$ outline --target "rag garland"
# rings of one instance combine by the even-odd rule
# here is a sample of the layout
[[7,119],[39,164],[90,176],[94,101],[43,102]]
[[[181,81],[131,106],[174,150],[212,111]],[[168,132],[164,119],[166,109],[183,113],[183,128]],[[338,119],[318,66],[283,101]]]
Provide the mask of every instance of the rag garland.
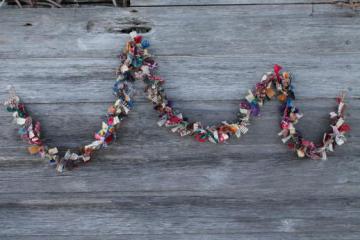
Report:
[[237,117],[234,122],[222,122],[212,126],[205,127],[198,121],[191,121],[184,117],[179,111],[174,109],[165,92],[163,79],[157,73],[158,64],[148,52],[150,42],[135,32],[131,32],[129,40],[120,55],[121,63],[117,71],[117,78],[113,87],[113,93],[116,99],[109,107],[106,115],[108,119],[103,122],[100,130],[94,134],[94,140],[90,144],[83,146],[76,152],[67,151],[62,157],[56,147],[50,147],[44,144],[42,140],[40,122],[33,120],[13,88],[10,89],[10,97],[5,103],[7,110],[13,113],[14,120],[19,127],[19,135],[29,143],[28,150],[30,154],[38,154],[43,158],[47,158],[51,164],[56,166],[56,171],[61,172],[65,169],[71,169],[90,160],[94,152],[109,145],[116,139],[116,131],[134,105],[132,98],[134,93],[133,82],[141,79],[145,84],[145,91],[149,100],[153,103],[154,108],[159,114],[158,125],[168,127],[173,133],[177,133],[181,136],[191,135],[199,142],[225,143],[233,134],[238,138],[247,133],[251,118],[258,116],[264,103],[276,97],[281,103],[281,113],[280,132],[281,140],[301,158],[306,157],[313,159],[327,159],[327,152],[334,151],[335,146],[344,144],[346,140],[345,135],[350,129],[349,125],[345,122],[345,112],[344,93],[337,98],[337,107],[336,112],[330,112],[330,130],[324,133],[322,142],[318,144],[303,138],[302,134],[294,127],[303,115],[294,105],[295,96],[292,85],[292,76],[288,71],[283,71],[281,66],[275,65],[273,71],[266,73],[256,85],[253,90],[249,90],[245,98],[240,101]]

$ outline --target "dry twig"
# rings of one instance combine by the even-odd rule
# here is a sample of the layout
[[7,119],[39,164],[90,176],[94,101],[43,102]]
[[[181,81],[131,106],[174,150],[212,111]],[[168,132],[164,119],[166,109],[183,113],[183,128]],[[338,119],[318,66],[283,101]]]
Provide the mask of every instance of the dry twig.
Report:
[[22,8],[22,6],[19,0],[14,0],[19,8]]
[[342,7],[347,7],[352,9],[355,10],[359,8],[360,8],[360,4],[359,0],[348,0],[348,2],[339,2],[336,4]]

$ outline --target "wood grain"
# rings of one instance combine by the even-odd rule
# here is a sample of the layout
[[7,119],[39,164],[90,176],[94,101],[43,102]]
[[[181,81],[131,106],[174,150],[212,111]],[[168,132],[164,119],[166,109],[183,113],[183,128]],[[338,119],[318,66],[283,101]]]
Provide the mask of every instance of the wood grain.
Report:
[[[151,41],[153,45],[152,49],[156,55],[195,56],[203,55],[218,56],[258,54],[262,56],[269,54],[295,56],[300,53],[315,54],[331,54],[358,53],[360,49],[356,41],[360,37],[358,13],[348,9],[344,9],[331,5],[300,5],[258,6],[251,5],[245,7],[215,6],[152,8],[139,8],[137,13],[116,8],[99,8],[81,9],[55,9],[49,13],[46,9],[27,9],[21,10],[21,20],[16,13],[1,14],[0,20],[3,24],[0,35],[0,58],[65,58],[89,58],[109,57],[113,58],[122,46],[128,35],[119,33],[124,29],[133,26],[153,27],[151,32],[145,34]],[[29,28],[23,25],[27,23],[33,23]],[[191,17],[191,22],[187,20]]]
[[259,5],[282,4],[321,4],[328,3],[343,2],[347,2],[345,1],[319,0],[220,0],[164,0],[131,0],[132,6],[181,6],[185,5],[189,6],[208,5]]
[[[240,139],[233,139],[224,145],[200,144],[191,138],[181,138],[156,125],[157,115],[142,93],[143,83],[137,83],[136,105],[120,129],[115,143],[98,153],[90,164],[59,175],[43,160],[27,154],[26,144],[18,138],[16,127],[11,122],[11,115],[0,110],[0,239],[56,240],[65,239],[112,239],[140,240],[151,239],[222,240],[239,239],[254,240],[265,239],[358,240],[360,235],[360,181],[359,172],[360,70],[359,17],[358,12],[331,4],[310,4],[324,1],[295,1],[276,0],[250,2],[243,0],[222,2],[220,6],[164,6],[163,0],[132,1],[140,7],[124,9],[99,7],[56,9],[0,9],[0,99],[6,99],[6,85],[13,84],[26,103],[30,112],[42,123],[46,142],[65,151],[90,142],[94,133],[99,129],[107,107],[113,99],[111,89],[118,61],[117,56],[127,36],[120,31],[133,27],[151,27],[151,32],[144,34],[151,41],[154,54],[160,65],[159,74],[166,79],[166,91],[177,107],[188,117],[209,124],[234,119],[239,101],[274,63],[282,64],[294,73],[297,99],[295,103],[306,114],[298,125],[305,137],[319,141],[328,124],[328,113],[335,108],[334,98],[341,89],[348,92],[348,120],[352,127],[347,144],[338,148],[326,161],[298,160],[277,137],[279,118],[278,111],[279,103],[274,101],[264,106],[261,116],[253,121],[248,134]],[[170,1],[165,5],[178,5],[179,1]],[[183,5],[190,4],[194,1],[184,1]],[[210,3],[200,0],[199,5]]]
[[[182,56],[160,56],[156,58],[160,64],[159,74],[165,78],[166,82],[165,86],[169,97],[175,101],[216,100],[238,100],[244,97],[248,89],[252,88],[261,78],[264,73],[271,70],[274,63],[281,64],[294,74],[294,85],[296,89],[296,95],[299,99],[334,98],[342,90],[348,91],[348,97],[360,97],[360,88],[358,82],[360,78],[360,54],[332,54],[316,56],[300,54],[293,56],[282,55],[278,56],[272,54],[263,56],[251,55],[237,57],[215,56],[188,57]],[[66,61],[62,58],[16,60],[12,61],[0,59],[0,64],[4,67],[0,74],[4,80],[0,82],[0,97],[4,99],[7,94],[6,89],[10,82],[16,87],[19,94],[28,103],[91,102],[112,101],[111,88],[115,78],[115,69],[119,62],[114,53],[114,58],[92,59],[75,59],[71,58]],[[136,84],[138,90],[137,98],[144,99],[143,93],[144,83]],[[52,94],[62,88],[63,94]],[[27,66],[27,68],[22,68],[18,66]],[[324,87],[328,91],[323,91]]]

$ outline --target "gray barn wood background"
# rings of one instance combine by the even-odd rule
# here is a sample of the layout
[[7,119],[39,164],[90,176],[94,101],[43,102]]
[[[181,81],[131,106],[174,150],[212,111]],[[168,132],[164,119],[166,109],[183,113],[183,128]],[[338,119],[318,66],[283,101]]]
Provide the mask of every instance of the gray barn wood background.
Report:
[[224,145],[200,144],[191,138],[181,138],[156,125],[157,116],[142,92],[143,83],[138,83],[136,106],[119,131],[119,139],[84,167],[59,175],[42,160],[27,154],[26,144],[19,139],[16,128],[11,122],[11,116],[2,108],[0,112],[0,239],[32,240],[85,239],[163,240],[174,239],[195,240],[264,239],[268,240],[319,239],[327,240],[360,239],[360,161],[359,156],[360,80],[360,19],[358,11],[321,1],[291,0],[172,1],[154,0],[132,0],[132,8],[92,7],[53,9],[0,9],[0,99],[6,99],[6,86],[10,83],[14,85],[32,113],[42,122],[47,143],[65,150],[90,142],[94,132],[100,128],[102,118],[112,100],[111,89],[119,61],[116,57],[127,38],[123,31],[134,26],[152,28],[145,36],[152,42],[152,50],[160,64],[160,74],[167,80],[166,87],[169,96],[188,117],[210,124],[222,120],[232,120],[238,108],[238,102],[274,63],[282,64],[295,74],[296,103],[306,115],[299,126],[310,139],[319,140],[327,126],[328,114],[335,106],[334,98],[340,90],[348,90],[348,119],[353,129],[346,145],[339,148],[325,161],[298,160],[277,137],[279,118],[277,101],[263,107],[262,116],[254,121],[247,136],[239,140],[233,139]]

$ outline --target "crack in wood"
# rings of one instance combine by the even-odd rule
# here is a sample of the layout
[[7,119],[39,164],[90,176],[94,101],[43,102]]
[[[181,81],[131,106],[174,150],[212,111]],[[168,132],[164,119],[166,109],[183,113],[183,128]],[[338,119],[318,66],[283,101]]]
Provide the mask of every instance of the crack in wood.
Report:
[[87,21],[86,28],[85,26],[87,32],[102,33],[102,32],[113,33],[122,33],[127,34],[133,31],[135,31],[142,34],[150,32],[152,29],[149,25],[148,27],[149,22],[139,18],[133,17],[123,17],[121,18],[116,18],[113,20],[91,20]]

